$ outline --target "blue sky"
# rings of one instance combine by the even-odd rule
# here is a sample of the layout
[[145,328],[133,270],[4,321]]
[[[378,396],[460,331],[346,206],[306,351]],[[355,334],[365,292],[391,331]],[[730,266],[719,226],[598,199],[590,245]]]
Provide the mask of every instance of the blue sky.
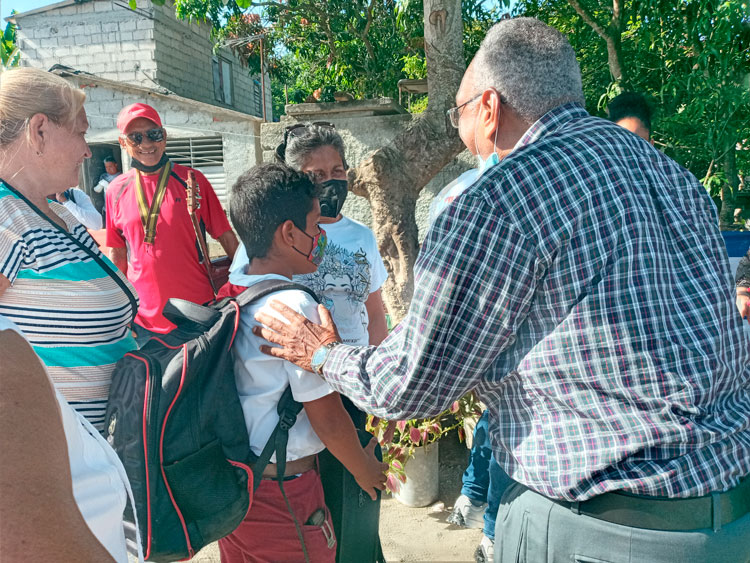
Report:
[[0,13],[0,17],[4,18],[10,15],[11,11],[22,12],[34,9],[39,7],[56,3],[61,0],[1,0]]

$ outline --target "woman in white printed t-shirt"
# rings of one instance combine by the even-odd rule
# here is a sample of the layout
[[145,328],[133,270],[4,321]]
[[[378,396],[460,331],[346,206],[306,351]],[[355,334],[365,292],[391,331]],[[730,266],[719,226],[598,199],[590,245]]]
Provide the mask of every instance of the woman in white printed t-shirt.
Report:
[[[0,434],[4,454],[0,460],[0,552],[3,563],[34,561],[68,561],[100,563],[105,561],[128,562],[122,511],[132,494],[123,468],[115,453],[88,421],[70,407],[53,386],[42,364],[16,326],[0,315],[0,349],[4,353],[0,365]],[[136,536],[135,543],[139,561],[143,560],[138,540]]]

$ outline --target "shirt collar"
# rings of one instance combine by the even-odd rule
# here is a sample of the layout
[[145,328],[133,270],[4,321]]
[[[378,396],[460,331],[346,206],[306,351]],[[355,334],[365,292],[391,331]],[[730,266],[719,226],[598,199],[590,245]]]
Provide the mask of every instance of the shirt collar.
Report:
[[582,105],[576,102],[571,102],[559,106],[547,112],[527,129],[508,156],[517,150],[533,143],[572,120],[577,118],[586,117],[589,115]]

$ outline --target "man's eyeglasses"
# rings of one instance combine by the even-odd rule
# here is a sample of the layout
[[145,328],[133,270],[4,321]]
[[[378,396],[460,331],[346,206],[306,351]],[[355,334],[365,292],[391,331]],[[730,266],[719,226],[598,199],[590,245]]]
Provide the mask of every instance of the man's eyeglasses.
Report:
[[329,122],[317,121],[309,124],[299,123],[292,125],[286,127],[284,134],[284,142],[286,143],[290,137],[301,137],[305,135],[309,127],[315,126],[332,129],[335,129],[335,125]]
[[469,104],[481,97],[483,93],[480,93],[471,99],[458,106],[449,109],[445,112],[454,128],[458,128],[461,112],[464,107]]
[[143,142],[144,136],[154,143],[162,142],[165,137],[165,132],[163,128],[153,128],[143,132],[133,132],[125,136],[131,144],[138,146]]

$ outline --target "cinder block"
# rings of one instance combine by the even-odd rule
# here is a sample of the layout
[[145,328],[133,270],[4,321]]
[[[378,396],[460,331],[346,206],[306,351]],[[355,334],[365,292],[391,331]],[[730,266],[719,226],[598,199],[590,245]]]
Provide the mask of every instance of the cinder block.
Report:
[[121,32],[128,31],[134,31],[137,29],[136,18],[123,21],[119,22],[119,28]]
[[144,40],[153,39],[154,35],[154,31],[152,27],[152,29],[139,29],[133,32],[133,40],[137,41],[138,40]]
[[[120,31],[116,36],[119,40],[120,41],[124,43],[128,42],[132,44],[134,38],[133,37],[133,32],[131,31]],[[137,46],[133,44],[134,46],[134,50],[138,48]]]

